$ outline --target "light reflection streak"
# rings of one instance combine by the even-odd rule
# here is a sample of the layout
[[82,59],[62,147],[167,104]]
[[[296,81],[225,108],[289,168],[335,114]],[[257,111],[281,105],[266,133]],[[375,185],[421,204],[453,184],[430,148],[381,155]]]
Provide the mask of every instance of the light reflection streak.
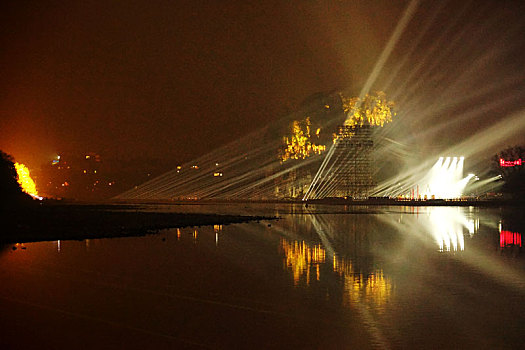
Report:
[[502,230],[500,233],[500,247],[503,248],[510,246],[517,246],[522,247],[522,240],[521,233]]
[[434,211],[429,212],[429,218],[432,224],[431,231],[438,245],[440,251],[464,251],[464,244],[462,227],[457,220],[452,219],[446,215],[446,212]]
[[344,301],[345,305],[350,305],[367,301],[373,302],[378,307],[383,306],[387,303],[391,296],[392,290],[392,282],[384,276],[383,270],[378,270],[365,276],[363,273],[356,271],[351,261],[334,256],[333,261],[333,270],[341,276],[344,280],[344,290],[345,296]]
[[214,225],[213,227],[215,234],[215,242],[216,246],[218,246],[219,240],[219,233],[222,232],[223,228],[223,225],[219,225],[221,224],[217,225]]
[[465,247],[464,236],[464,227],[472,236],[475,232],[475,225],[474,220],[468,220],[462,212],[461,208],[443,207],[437,207],[431,208],[426,208],[427,214],[427,218],[429,222],[428,229],[438,245],[440,252],[449,252],[464,251]]
[[[342,257],[338,257],[334,255],[331,263],[332,271],[336,273],[343,281],[343,293],[344,297],[343,304],[349,306],[366,302],[372,302],[378,307],[384,306],[388,301],[391,295],[392,287],[391,281],[385,277],[382,270],[377,270],[366,275],[356,270],[351,261]],[[315,270],[315,280],[320,282],[321,276],[321,265],[331,262],[326,260],[326,250],[319,244],[310,246],[303,241],[289,241],[285,238],[281,238],[280,243],[280,250],[284,255],[283,264],[283,268],[292,272],[294,286],[298,286],[302,280],[306,286],[310,286],[312,282],[311,277],[311,272]]]
[[316,280],[320,279],[319,264],[325,263],[326,252],[319,244],[312,247],[308,246],[304,241],[300,242],[296,241],[290,242],[283,238],[280,239],[280,250],[285,254],[284,265],[284,269],[291,269],[293,277],[294,285],[297,286],[304,275],[306,281],[306,285],[310,285],[310,272],[313,266],[316,270]]

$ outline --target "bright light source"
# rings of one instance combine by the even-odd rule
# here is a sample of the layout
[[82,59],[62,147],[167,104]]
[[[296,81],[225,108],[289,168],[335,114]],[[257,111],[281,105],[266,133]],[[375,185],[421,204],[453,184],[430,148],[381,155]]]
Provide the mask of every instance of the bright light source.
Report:
[[30,195],[34,198],[41,200],[43,198],[38,196],[38,193],[36,189],[36,185],[30,175],[29,169],[23,164],[16,162],[14,165],[16,170],[18,179],[17,179],[20,186],[23,191],[24,192]]
[[417,183],[417,189],[418,197],[425,198],[448,199],[453,199],[461,197],[463,190],[470,180],[476,175],[470,174],[466,177],[463,176],[464,157],[455,157],[440,157],[438,160],[428,172],[426,176]]

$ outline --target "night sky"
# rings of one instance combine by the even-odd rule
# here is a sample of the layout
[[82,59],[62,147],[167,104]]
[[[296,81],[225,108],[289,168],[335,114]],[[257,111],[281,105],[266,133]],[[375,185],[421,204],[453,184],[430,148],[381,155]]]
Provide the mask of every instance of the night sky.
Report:
[[[169,165],[191,160],[282,116],[314,93],[340,89],[358,93],[366,81],[407,5],[408,1],[142,1],[21,1],[3,1],[0,12],[2,17],[0,64],[0,148],[31,167],[37,167],[60,152],[75,153],[97,152],[108,158],[132,159],[139,156],[163,159]],[[491,98],[504,99],[506,107],[496,106],[499,117],[523,108],[524,12],[520,1],[476,1],[438,6],[435,1],[422,1],[373,86],[395,96],[413,113],[416,104],[427,104],[448,93],[439,86],[451,87],[451,77],[463,76],[457,89],[465,92],[483,88],[483,82],[495,88],[468,99],[469,104],[483,105]],[[416,72],[416,76],[431,68],[435,73],[420,86],[406,80],[419,62],[425,62],[426,68]],[[451,45],[453,49],[433,65],[424,59],[435,42],[442,48],[431,54],[438,57],[441,49]],[[429,19],[434,19],[404,64],[403,58]],[[427,113],[437,120],[452,118],[452,110]],[[383,86],[389,75],[401,63],[394,82]],[[464,104],[453,109],[462,113],[467,109]],[[413,127],[425,127],[424,121],[418,120]],[[440,38],[446,28],[446,40]]]

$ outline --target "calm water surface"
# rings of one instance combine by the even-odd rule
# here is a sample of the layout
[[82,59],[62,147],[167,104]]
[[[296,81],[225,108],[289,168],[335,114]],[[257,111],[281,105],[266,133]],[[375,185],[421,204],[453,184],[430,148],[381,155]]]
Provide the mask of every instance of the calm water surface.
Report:
[[490,209],[443,207],[426,208],[315,206],[239,205],[155,206],[146,210],[279,215],[278,221],[166,230],[147,237],[32,243],[3,247],[0,253],[0,348],[80,349],[247,348],[382,349],[523,348],[525,332],[525,261],[522,245],[523,226],[522,209]]

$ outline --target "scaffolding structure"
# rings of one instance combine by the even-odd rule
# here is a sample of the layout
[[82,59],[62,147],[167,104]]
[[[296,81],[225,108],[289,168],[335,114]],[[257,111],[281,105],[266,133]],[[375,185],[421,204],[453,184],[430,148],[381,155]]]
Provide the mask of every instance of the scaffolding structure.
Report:
[[334,145],[334,152],[331,158],[333,164],[329,167],[330,170],[325,176],[324,180],[330,183],[325,194],[319,194],[325,197],[337,197],[368,198],[371,190],[374,186],[372,171],[372,165],[371,152],[373,147],[372,132],[372,127],[369,125],[355,126],[342,125],[338,127]]

